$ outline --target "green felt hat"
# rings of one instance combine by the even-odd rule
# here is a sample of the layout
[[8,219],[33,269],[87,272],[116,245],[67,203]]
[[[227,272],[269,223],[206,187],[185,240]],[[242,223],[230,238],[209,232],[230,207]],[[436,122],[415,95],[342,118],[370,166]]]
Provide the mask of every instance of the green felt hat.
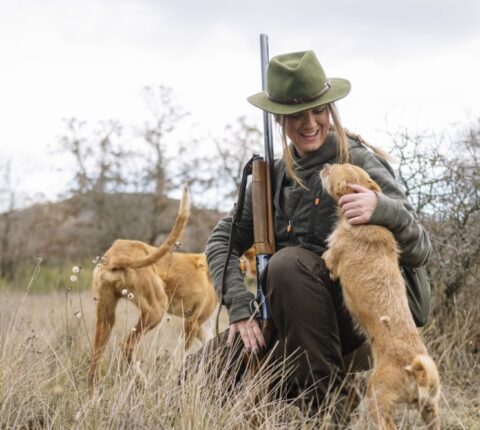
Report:
[[285,54],[274,57],[270,60],[267,72],[267,90],[253,95],[246,99],[253,105],[274,114],[288,115],[338,100],[346,96],[350,91],[351,85],[348,80],[340,78],[327,78],[323,69],[313,51],[305,51]]

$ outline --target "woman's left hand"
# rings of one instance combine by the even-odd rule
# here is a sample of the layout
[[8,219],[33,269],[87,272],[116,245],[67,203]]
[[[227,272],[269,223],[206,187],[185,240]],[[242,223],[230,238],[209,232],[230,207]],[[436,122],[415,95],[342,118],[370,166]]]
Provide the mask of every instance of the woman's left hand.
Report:
[[351,225],[364,224],[368,222],[372,215],[377,205],[378,199],[377,194],[373,191],[357,184],[349,184],[354,193],[344,195],[339,199],[338,203],[343,213]]

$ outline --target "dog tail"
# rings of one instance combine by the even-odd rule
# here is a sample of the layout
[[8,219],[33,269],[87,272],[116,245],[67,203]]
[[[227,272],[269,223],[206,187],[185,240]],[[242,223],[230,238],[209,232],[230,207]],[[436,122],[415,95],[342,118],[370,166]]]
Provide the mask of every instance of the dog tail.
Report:
[[188,183],[185,183],[178,213],[173,228],[164,243],[153,252],[144,257],[135,259],[125,256],[116,258],[112,261],[108,261],[110,268],[118,269],[127,267],[134,268],[140,268],[148,266],[154,263],[172,249],[176,242],[179,240],[183,233],[190,214],[190,199]]

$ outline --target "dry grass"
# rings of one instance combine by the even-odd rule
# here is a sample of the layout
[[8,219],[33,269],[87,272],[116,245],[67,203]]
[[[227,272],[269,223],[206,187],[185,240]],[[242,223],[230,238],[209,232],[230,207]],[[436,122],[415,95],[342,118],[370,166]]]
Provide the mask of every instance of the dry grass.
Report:
[[[0,307],[0,429],[20,428],[27,429],[56,429],[71,428],[94,429],[140,428],[151,429],[289,429],[332,428],[328,419],[319,414],[309,417],[296,406],[264,395],[266,388],[278,370],[267,369],[260,371],[254,379],[248,378],[234,388],[232,377],[224,371],[224,363],[218,362],[218,355],[202,357],[196,367],[189,363],[182,367],[180,334],[181,321],[173,317],[168,318],[142,341],[136,355],[138,364],[127,370],[120,356],[119,339],[133,326],[137,316],[135,308],[128,302],[120,303],[117,312],[118,322],[101,366],[101,383],[92,398],[87,393],[86,377],[91,351],[91,336],[93,328],[93,302],[89,292],[73,290],[36,294],[34,282],[31,291],[24,293],[3,291]],[[460,311],[459,306],[431,323],[424,333],[428,345],[440,368],[443,385],[441,408],[442,429],[480,429],[480,354],[471,344],[478,334],[480,311],[473,305],[468,309]],[[422,429],[415,410],[406,409],[396,418],[401,429]],[[367,428],[361,418],[349,428]],[[226,328],[226,317],[222,315],[222,325]],[[358,375],[357,380],[365,381],[365,375]]]

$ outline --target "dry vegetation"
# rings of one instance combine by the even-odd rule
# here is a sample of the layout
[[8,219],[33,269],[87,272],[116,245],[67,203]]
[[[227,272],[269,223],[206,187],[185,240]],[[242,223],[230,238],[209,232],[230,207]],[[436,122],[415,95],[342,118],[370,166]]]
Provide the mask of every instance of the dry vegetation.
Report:
[[[137,364],[128,370],[120,357],[119,340],[134,324],[137,314],[136,309],[126,300],[118,305],[117,316],[119,321],[103,362],[101,383],[92,398],[87,393],[86,374],[90,359],[93,316],[93,302],[89,291],[81,288],[84,283],[81,277],[79,282],[62,281],[71,288],[49,293],[36,293],[36,280],[23,292],[4,290],[0,307],[0,428],[48,429],[81,428],[213,429],[218,428],[244,429],[261,427],[268,429],[315,428],[326,429],[330,427],[328,418],[320,414],[310,417],[294,405],[265,396],[266,387],[279,373],[279,369],[264,369],[253,378],[247,378],[239,385],[233,387],[233,376],[224,372],[225,364],[219,361],[218,354],[200,357],[200,365],[181,364],[181,320],[169,317],[142,341],[136,355]],[[480,352],[478,322],[480,318],[478,295],[467,302],[453,305],[447,313],[435,317],[424,331],[427,343],[440,368],[443,385],[441,416],[444,429],[480,429]],[[401,429],[422,428],[415,410],[406,409],[397,418]],[[359,375],[356,379],[360,387],[366,375]],[[364,428],[364,422],[360,420],[353,428]],[[226,327],[226,318],[222,315],[222,326]],[[358,409],[353,416],[358,418]]]
[[[115,238],[123,237],[159,243],[170,228],[178,205],[165,195],[188,176],[194,193],[204,196],[202,205],[224,210],[223,205],[237,188],[238,173],[258,141],[258,130],[242,120],[230,127],[216,145],[219,153],[209,159],[199,155],[198,142],[193,139],[189,145],[173,145],[179,152],[165,157],[168,134],[184,114],[173,107],[169,91],[161,86],[157,96],[149,89],[146,97],[159,97],[144,128],[127,133],[116,122],[103,125],[98,133],[88,134],[83,123],[75,120],[68,121],[60,149],[71,156],[73,173],[67,200],[21,209],[12,174],[8,167],[0,178],[0,327],[0,429],[128,428],[163,429],[330,429],[329,406],[314,417],[305,412],[301,400],[292,405],[265,394],[268,385],[282,377],[282,369],[264,369],[234,386],[233,374],[227,372],[218,352],[200,357],[199,363],[182,362],[181,321],[173,317],[167,318],[143,340],[137,351],[135,366],[126,369],[120,354],[119,339],[133,327],[138,312],[126,301],[117,308],[118,322],[102,363],[100,386],[92,397],[88,396],[86,378],[91,355],[91,338],[93,330],[93,301],[87,287],[92,267],[86,263],[78,283],[69,282],[71,261],[80,264],[103,252]],[[443,392],[440,404],[443,429],[480,429],[480,231],[480,123],[476,123],[449,142],[433,136],[411,136],[406,132],[393,135],[399,180],[431,236],[433,253],[429,266],[433,295],[431,320],[422,333],[441,373]],[[184,251],[200,251],[220,212],[194,211],[184,242]],[[421,428],[417,412],[407,408],[397,416],[398,425],[403,430]],[[361,430],[367,427],[358,408],[349,427]],[[137,143],[150,149],[144,153],[132,153],[132,133]],[[360,392],[368,374],[354,377]],[[47,256],[42,264],[39,255]],[[280,390],[275,385],[270,393]]]

